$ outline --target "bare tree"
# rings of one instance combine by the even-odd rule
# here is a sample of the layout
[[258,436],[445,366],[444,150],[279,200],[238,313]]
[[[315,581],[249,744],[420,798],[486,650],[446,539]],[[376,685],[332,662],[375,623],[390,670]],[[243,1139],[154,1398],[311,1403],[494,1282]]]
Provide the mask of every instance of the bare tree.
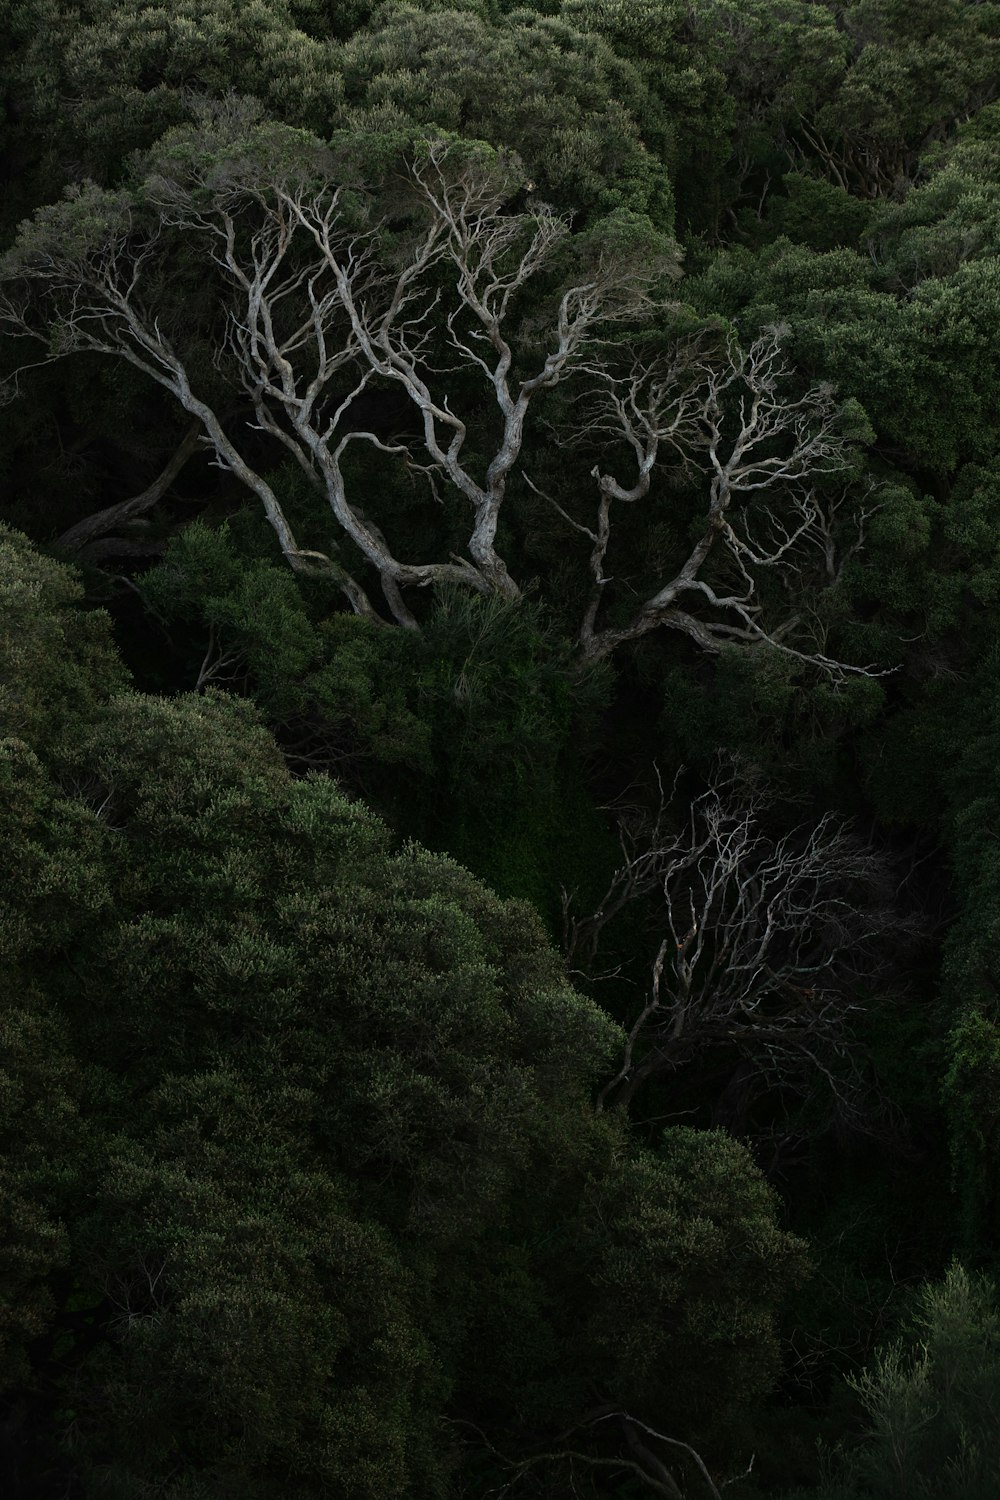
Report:
[[[839,581],[845,561],[864,545],[864,527],[876,506],[864,501],[851,524],[842,524],[843,495],[826,497],[816,484],[849,468],[851,446],[842,429],[841,412],[831,387],[818,385],[797,396],[789,391],[790,368],[782,356],[783,326],[766,329],[745,351],[730,337],[719,351],[694,340],[649,363],[636,354],[629,369],[599,358],[580,364],[593,386],[575,439],[629,455],[630,475],[619,479],[606,458],[591,471],[599,494],[594,524],[582,525],[556,504],[564,519],[589,538],[592,586],[579,637],[584,658],[596,660],[659,626],[679,630],[709,652],[735,645],[765,645],[818,666],[832,676],[875,670],[848,666],[816,649],[814,623],[794,602],[807,592],[810,577],[819,588]],[[657,473],[670,461],[695,467],[706,479],[706,503],[701,531],[681,563],[622,624],[601,624],[608,584],[607,560],[616,508],[649,501]],[[777,622],[767,622],[759,582],[766,572],[780,577],[793,601]]]
[[622,830],[623,859],[598,910],[585,920],[567,914],[566,943],[569,961],[585,971],[594,964],[602,931],[630,900],[656,894],[665,930],[654,961],[648,997],[629,1031],[620,1067],[599,1095],[598,1108],[626,1105],[647,1080],[670,1073],[720,1047],[746,1059],[761,1084],[776,1083],[805,1092],[822,1076],[844,1103],[852,1070],[847,1024],[858,1007],[859,981],[877,973],[891,924],[886,916],[886,874],[875,852],[831,814],[777,836],[767,830],[765,816],[773,798],[731,771],[694,800],[679,822],[674,797],[663,797],[653,826],[626,822]]
[[[360,224],[355,192],[304,170],[264,173],[195,166],[182,180],[154,174],[144,186],[145,218],[127,198],[85,190],[101,232],[36,235],[0,308],[0,327],[45,344],[49,358],[84,350],[122,357],[165,388],[200,423],[217,462],[259,497],[292,567],[333,569],[357,612],[375,614],[360,584],[335,560],[299,548],[278,497],[208,401],[194,391],[190,372],[145,296],[145,275],[159,264],[172,231],[204,244],[228,291],[227,330],[215,357],[235,371],[260,429],[288,449],[326,500],[339,526],[380,577],[390,612],[404,627],[416,624],[400,590],[443,581],[514,597],[519,592],[494,544],[509,472],[520,454],[526,414],[535,395],[561,381],[597,328],[645,310],[656,270],[614,253],[602,254],[559,296],[546,346],[531,371],[518,375],[509,336],[512,302],[550,260],[568,232],[567,221],[549,212],[533,215],[502,212],[513,185],[509,163],[489,164],[438,141],[409,164],[411,197],[424,223],[401,256],[385,253],[379,226]],[[470,512],[467,559],[404,562],[347,492],[342,461],[356,441],[396,456],[433,483],[442,476]],[[450,408],[447,375],[431,368],[431,348],[442,336],[454,360],[478,373],[489,389],[499,417],[499,442],[485,463],[466,458],[467,424]],[[419,462],[407,447],[351,425],[356,398],[376,380],[400,387],[419,415],[424,450]]]
[[[332,572],[355,612],[380,620],[350,553],[378,577],[388,610],[398,625],[418,628],[405,592],[441,582],[515,599],[521,591],[496,543],[511,472],[522,458],[527,418],[539,394],[576,374],[589,394],[575,444],[599,442],[607,455],[593,469],[599,499],[594,525],[584,525],[553,504],[590,543],[591,592],[578,637],[584,660],[597,660],[658,626],[681,630],[705,649],[769,645],[837,675],[854,670],[819,650],[795,604],[768,623],[758,597],[763,573],[782,574],[799,595],[809,583],[807,559],[834,536],[815,482],[846,467],[849,452],[833,393],[824,386],[795,395],[781,351],[781,329],[764,333],[745,351],[685,342],[667,359],[636,359],[624,372],[606,337],[615,322],[641,320],[655,305],[654,290],[675,265],[626,235],[595,240],[579,274],[564,276],[544,316],[538,286],[559,283],[559,257],[575,258],[567,220],[550,211],[510,212],[515,164],[453,143],[431,141],[410,160],[395,205],[406,227],[389,230],[375,194],[359,189],[331,151],[273,126],[245,150],[232,120],[205,124],[207,148],[148,176],[138,196],[85,187],[70,201],[37,214],[4,269],[0,329],[43,344],[42,363],[77,350],[121,357],[165,389],[193,419],[216,462],[258,497],[292,568]],[[184,330],[170,299],[171,258],[179,247],[204,255],[223,289],[224,329],[215,336],[213,357],[253,414],[249,426],[287,450],[326,505],[349,546],[345,558],[300,547],[285,510],[248,442],[196,384],[197,361],[182,352]],[[709,483],[704,529],[682,563],[623,624],[603,619],[613,514],[649,497],[657,470],[680,459],[703,469]],[[378,521],[350,493],[345,460],[358,442],[391,457],[438,502],[456,504],[465,516],[465,556],[403,558]],[[420,438],[389,437],[357,422],[366,390],[399,391],[411,408]],[[456,367],[481,387],[492,415],[492,438],[478,424],[474,442],[453,403]],[[621,478],[613,467],[624,452],[635,472]],[[532,316],[526,320],[524,294],[532,290]],[[144,494],[125,508],[147,508]]]

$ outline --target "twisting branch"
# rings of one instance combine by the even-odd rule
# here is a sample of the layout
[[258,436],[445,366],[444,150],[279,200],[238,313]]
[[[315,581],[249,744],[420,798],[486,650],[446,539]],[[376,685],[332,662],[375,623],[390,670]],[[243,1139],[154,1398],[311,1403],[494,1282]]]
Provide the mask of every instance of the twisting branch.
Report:
[[[338,563],[322,554],[300,549],[274,490],[233,443],[216,411],[193,391],[186,366],[139,293],[143,270],[163,251],[167,228],[175,221],[166,215],[150,224],[137,225],[132,204],[122,195],[103,194],[91,184],[72,195],[63,215],[45,210],[28,245],[22,247],[0,301],[0,328],[10,336],[27,338],[42,344],[48,352],[41,364],[74,352],[91,352],[120,357],[165,389],[201,427],[218,466],[230,472],[260,500],[289,564],[300,573],[321,569],[334,575],[357,612],[375,615],[361,588]],[[92,215],[74,234],[70,210],[77,205]],[[11,387],[16,391],[19,371],[12,378]]]
[[236,677],[243,662],[240,652],[228,649],[222,640],[217,626],[213,622],[209,627],[208,639],[205,652],[194,687],[194,692],[200,692],[211,683],[231,681]]
[[105,508],[76,523],[59,537],[54,546],[69,551],[79,551],[86,548],[118,527],[134,521],[154,508],[167,492],[185,465],[198,449],[201,435],[200,423],[193,423],[188,430],[162,471],[150,485],[138,495]]
[[[808,591],[812,556],[818,547],[826,566],[818,586],[830,586],[840,578],[834,529],[838,505],[829,506],[817,491],[817,482],[848,468],[851,447],[841,431],[841,413],[830,387],[818,386],[797,395],[788,392],[790,371],[780,352],[785,329],[766,329],[744,352],[731,340],[720,357],[695,341],[681,346],[670,358],[644,363],[637,358],[625,373],[598,359],[582,366],[594,385],[576,440],[598,441],[631,454],[632,474],[626,482],[598,463],[592,471],[599,495],[595,524],[585,529],[593,542],[589,563],[593,583],[579,632],[584,658],[595,660],[661,626],[681,631],[708,652],[734,645],[770,647],[838,678],[850,673],[880,675],[875,668],[850,666],[793,639],[802,620],[795,613],[769,624],[761,601],[760,580],[766,570],[794,578],[798,595]],[[669,458],[698,466],[708,479],[703,528],[672,577],[658,586],[623,625],[601,624],[608,578],[606,566],[615,508],[648,500],[657,467]],[[862,547],[868,509],[846,550],[852,556]]]
[[613,1421],[620,1428],[630,1455],[601,1456],[574,1448],[556,1448],[515,1459],[500,1452],[476,1424],[455,1420],[456,1426],[470,1427],[513,1476],[500,1493],[508,1494],[519,1479],[540,1464],[577,1462],[591,1469],[607,1469],[631,1472],[652,1493],[666,1496],[670,1500],[684,1500],[684,1492],[666,1464],[644,1439],[684,1454],[697,1471],[711,1500],[721,1500],[721,1494],[700,1454],[688,1443],[664,1434],[623,1410],[611,1407],[604,1407],[561,1434],[556,1441],[561,1442],[579,1432]]
[[[256,156],[214,122],[205,149],[147,178],[139,199],[86,186],[74,199],[36,217],[7,268],[0,327],[43,344],[46,360],[82,350],[122,357],[168,391],[199,424],[219,464],[259,498],[293,568],[334,572],[355,611],[375,614],[365,592],[339,560],[299,547],[279,500],[242,443],[192,385],[191,364],[173,343],[147,296],[178,238],[201,248],[225,289],[226,327],[213,352],[219,370],[234,374],[253,413],[252,426],[286,448],[325,499],[342,533],[378,576],[393,618],[410,629],[417,623],[401,591],[443,582],[513,598],[520,592],[495,544],[508,477],[521,451],[531,401],[566,377],[599,327],[644,310],[655,269],[631,267],[619,254],[601,255],[558,296],[541,354],[524,370],[511,341],[512,309],[523,289],[547,267],[570,229],[553,213],[511,214],[504,208],[514,183],[511,164],[433,140],[409,164],[412,231],[406,244],[374,222],[376,196],[345,189],[330,151],[296,140],[295,154],[277,126],[271,167],[261,138]],[[431,480],[440,474],[468,514],[467,557],[408,562],[348,495],[343,463],[352,443],[366,442]],[[485,458],[467,454],[465,420],[451,407],[447,385],[432,358],[444,346],[482,379],[500,421],[496,446]],[[354,424],[357,397],[373,384],[398,388],[415,410],[426,462],[413,462],[409,443],[390,442]]]
[[761,1080],[806,1090],[817,1075],[827,1078],[842,1105],[847,1101],[844,1079],[852,1074],[846,1024],[857,1007],[858,979],[874,975],[890,925],[884,897],[886,877],[877,855],[831,814],[781,835],[768,833],[764,819],[772,798],[730,771],[679,814],[675,797],[662,798],[656,817],[643,833],[637,823],[622,839],[627,856],[612,878],[603,902],[590,919],[574,921],[569,931],[571,961],[593,962],[604,925],[629,901],[644,895],[656,899],[665,929],[654,961],[649,995],[629,1031],[620,1067],[601,1092],[596,1107],[625,1106],[648,1079],[677,1069],[719,1046],[743,1055]]
[[617,1074],[605,1084],[598,1095],[595,1106],[596,1113],[602,1113],[607,1101],[632,1074],[636,1044],[645,1034],[650,1019],[661,1012],[661,991],[664,967],[668,954],[669,940],[665,938],[661,943],[653,964],[651,988],[649,998],[628,1032],[621,1065]]
[[[583,383],[582,418],[570,441],[598,447],[596,516],[583,524],[558,497],[545,497],[588,544],[591,586],[578,637],[583,660],[594,663],[656,628],[680,630],[705,651],[767,646],[836,677],[875,669],[845,665],[818,648],[815,616],[801,597],[839,581],[839,558],[864,544],[837,506],[824,502],[819,482],[848,468],[849,450],[836,400],[827,386],[797,393],[781,351],[783,330],[768,329],[745,349],[688,339],[657,359],[637,354],[629,363],[605,335],[616,322],[642,319],[652,307],[652,287],[670,268],[650,255],[587,241],[586,264],[554,294],[547,314],[522,325],[523,295],[552,273],[570,230],[553,212],[511,213],[507,206],[517,179],[511,162],[450,142],[426,141],[408,165],[405,232],[379,222],[379,193],[345,185],[351,174],[327,147],[260,126],[251,151],[231,122],[191,136],[186,160],[175,146],[166,171],[152,172],[136,195],[86,186],[29,222],[0,273],[0,330],[42,345],[42,363],[79,350],[121,357],[167,391],[196,424],[217,464],[259,499],[292,568],[332,574],[356,613],[382,619],[352,568],[352,556],[379,581],[390,618],[406,629],[418,628],[408,591],[442,583],[513,599],[521,592],[496,544],[511,471],[521,462],[527,421],[538,396],[573,375]],[[654,483],[668,461],[703,473],[706,493],[702,524],[685,558],[623,622],[607,565],[621,508],[655,502]],[[408,559],[395,550],[390,516],[367,514],[350,492],[348,459],[360,441],[429,484],[435,499],[458,507],[465,554]],[[167,327],[162,287],[179,239],[219,278],[223,328],[202,329],[219,370],[241,390],[250,422],[238,429],[195,386],[186,328]],[[325,553],[301,547],[246,428],[285,449],[325,502],[346,548]],[[365,402],[386,388],[400,395],[419,433],[390,437],[359,417]],[[448,385],[455,360],[485,393],[493,434],[479,420],[473,445]],[[783,615],[765,607],[763,580],[770,573],[795,596]]]
[[[608,1414],[617,1418],[621,1423],[630,1442],[630,1446],[637,1447],[636,1436],[637,1429],[661,1444],[681,1451],[687,1455],[695,1465],[705,1484],[711,1500],[721,1500],[721,1496],[703,1459],[692,1446],[678,1439],[664,1434],[625,1412]],[[648,1456],[649,1451],[643,1446],[640,1450]],[[608,1420],[607,1416],[597,1420]]]

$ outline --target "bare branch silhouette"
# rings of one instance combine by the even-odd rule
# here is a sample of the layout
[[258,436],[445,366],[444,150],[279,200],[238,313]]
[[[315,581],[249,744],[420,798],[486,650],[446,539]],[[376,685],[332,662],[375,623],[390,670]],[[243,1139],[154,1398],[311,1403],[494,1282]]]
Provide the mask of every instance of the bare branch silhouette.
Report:
[[766,815],[772,800],[766,792],[729,770],[682,811],[677,808],[676,787],[662,798],[652,822],[624,819],[621,832],[623,858],[598,909],[587,918],[569,918],[564,935],[569,962],[586,971],[595,964],[604,927],[630,902],[647,895],[660,907],[664,931],[654,960],[648,995],[629,1030],[620,1067],[600,1092],[597,1108],[626,1105],[647,1080],[672,1072],[719,1046],[746,1057],[758,1079],[799,1087],[822,1075],[845,1104],[852,1070],[847,1023],[859,1006],[858,980],[877,974],[892,920],[886,914],[886,873],[876,853],[832,813],[778,835],[769,831]]

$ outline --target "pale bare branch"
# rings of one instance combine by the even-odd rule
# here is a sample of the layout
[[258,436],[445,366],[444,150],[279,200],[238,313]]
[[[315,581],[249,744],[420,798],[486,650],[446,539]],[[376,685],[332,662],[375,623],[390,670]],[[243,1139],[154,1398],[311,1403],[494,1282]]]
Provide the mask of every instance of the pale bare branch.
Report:
[[[594,467],[598,504],[590,562],[592,588],[579,633],[584,657],[596,661],[656,628],[680,630],[709,652],[733,645],[769,647],[838,679],[850,674],[882,675],[877,668],[840,662],[802,636],[800,614],[766,620],[761,602],[760,573],[774,569],[794,578],[798,593],[809,592],[811,555],[818,549],[824,569],[818,587],[839,583],[846,561],[860,552],[873,507],[865,503],[853,521],[853,535],[844,546],[835,533],[845,528],[843,497],[828,503],[817,486],[850,465],[850,443],[841,432],[841,413],[830,387],[817,386],[796,395],[790,387],[790,370],[781,353],[784,328],[766,329],[744,352],[731,339],[721,351],[696,340],[679,346],[672,356],[622,370],[596,358],[582,368],[594,383],[577,438],[631,451],[633,467],[628,482],[600,463]],[[601,624],[607,580],[605,567],[615,507],[648,500],[657,468],[669,456],[706,475],[706,503],[702,530],[671,577],[654,589],[624,624]],[[720,587],[727,577],[739,580],[736,591]],[[692,612],[699,601],[710,608]]]
[[767,831],[770,796],[730,769],[681,813],[675,791],[663,796],[652,820],[624,816],[619,827],[624,857],[599,907],[588,919],[568,919],[565,940],[568,959],[585,973],[595,962],[604,928],[628,903],[645,896],[659,906],[665,930],[654,961],[649,994],[628,1032],[621,1067],[600,1092],[596,1109],[626,1105],[646,1079],[671,1072],[719,1046],[748,1057],[761,1081],[795,1087],[824,1076],[841,1099],[847,1098],[843,1079],[852,1073],[846,1022],[857,1008],[858,978],[874,975],[882,960],[880,949],[893,926],[886,914],[886,874],[876,853],[831,814],[778,835]]
[[[127,198],[88,187],[103,234],[88,232],[82,248],[54,233],[21,258],[0,314],[6,332],[42,342],[46,360],[82,350],[123,358],[166,390],[199,425],[218,465],[258,498],[292,568],[331,573],[356,612],[381,618],[342,558],[301,548],[247,429],[283,447],[324,500],[351,557],[378,577],[392,620],[412,630],[418,621],[405,592],[443,583],[515,600],[521,591],[496,543],[511,471],[522,462],[527,420],[539,395],[575,374],[585,385],[574,445],[598,445],[596,515],[583,522],[566,503],[526,483],[589,543],[589,589],[579,633],[581,657],[592,663],[657,628],[679,630],[705,651],[767,647],[837,678],[874,671],[829,656],[814,608],[794,602],[804,593],[834,586],[863,544],[865,512],[851,529],[843,502],[827,503],[821,484],[849,463],[837,403],[828,387],[797,390],[782,353],[783,329],[767,329],[744,351],[732,340],[684,339],[668,354],[627,358],[605,338],[611,324],[646,315],[658,271],[641,257],[594,250],[587,268],[553,294],[547,322],[533,309],[530,335],[521,326],[522,294],[550,270],[570,231],[558,214],[509,212],[510,168],[444,141],[430,141],[409,166],[411,229],[391,235],[377,219],[378,194],[359,194],[309,171],[252,172],[242,159],[225,171],[196,157],[176,180],[155,175],[146,182],[140,210]],[[620,508],[655,504],[658,474],[667,463],[704,475],[704,521],[678,566],[621,619],[621,588],[608,564]],[[192,384],[194,366],[146,299],[153,294],[177,236],[204,248],[206,265],[221,279],[224,321],[212,350],[217,366],[242,392],[252,419],[238,432]],[[359,441],[426,481],[437,504],[459,506],[465,555],[400,556],[390,517],[350,495],[348,453]],[[493,432],[478,413],[474,446],[438,359],[443,349],[482,382]],[[409,405],[420,436],[381,432],[359,417],[359,397],[391,388]],[[762,578],[777,575],[795,598],[783,615],[763,606]]]

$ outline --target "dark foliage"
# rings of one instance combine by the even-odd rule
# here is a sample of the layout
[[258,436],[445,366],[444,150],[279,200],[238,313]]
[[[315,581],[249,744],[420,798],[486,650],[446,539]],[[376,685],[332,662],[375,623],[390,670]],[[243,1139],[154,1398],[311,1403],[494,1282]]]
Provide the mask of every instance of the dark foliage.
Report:
[[1000,1107],[997,610],[1000,593],[1000,6],[981,0],[386,0],[0,2],[0,851],[0,1492],[22,1500],[616,1496],[977,1497],[995,1494]]

